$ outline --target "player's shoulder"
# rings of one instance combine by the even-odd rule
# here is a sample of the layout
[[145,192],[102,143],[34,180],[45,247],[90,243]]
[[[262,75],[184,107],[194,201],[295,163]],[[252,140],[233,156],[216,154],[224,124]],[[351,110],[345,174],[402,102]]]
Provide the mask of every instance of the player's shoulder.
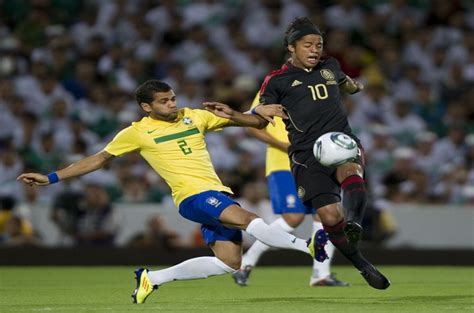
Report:
[[280,79],[284,77],[285,76],[284,74],[288,73],[289,68],[290,68],[288,64],[284,63],[279,69],[275,69],[266,75],[264,81],[269,81],[272,79]]
[[182,121],[183,125],[189,126],[194,125],[200,125],[205,122],[214,117],[215,117],[215,115],[208,111],[204,109],[199,109],[193,108],[185,107],[179,110],[178,119]]
[[203,109],[199,109],[193,108],[185,107],[179,110],[179,114],[178,116],[182,118],[188,117],[192,117],[199,118],[207,114],[211,112],[209,112]]
[[150,123],[150,117],[146,117],[148,116],[144,117],[138,121],[136,121],[132,122],[129,126],[123,129],[123,130],[132,131],[139,131],[147,128]]
[[267,88],[270,84],[274,88],[280,88],[276,86],[283,86],[287,84],[283,83],[288,80],[287,74],[289,73],[289,69],[290,69],[289,65],[285,63],[278,69],[272,71],[267,75],[265,77],[260,89],[260,94],[264,94],[263,93]]
[[339,62],[335,57],[329,56],[321,59],[320,62],[321,66],[330,67],[340,67],[340,63]]

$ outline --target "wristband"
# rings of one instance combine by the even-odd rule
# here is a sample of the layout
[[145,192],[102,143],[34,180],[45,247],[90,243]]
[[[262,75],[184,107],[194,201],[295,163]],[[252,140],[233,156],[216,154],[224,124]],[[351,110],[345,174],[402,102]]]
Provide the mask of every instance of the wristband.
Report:
[[250,113],[254,115],[258,115],[257,111],[256,113],[256,108],[259,106],[255,106],[257,107],[252,108],[250,112]]
[[57,174],[55,173],[57,172],[53,172],[47,175],[47,176],[49,183],[49,184],[53,184],[58,182],[59,180],[59,178]]

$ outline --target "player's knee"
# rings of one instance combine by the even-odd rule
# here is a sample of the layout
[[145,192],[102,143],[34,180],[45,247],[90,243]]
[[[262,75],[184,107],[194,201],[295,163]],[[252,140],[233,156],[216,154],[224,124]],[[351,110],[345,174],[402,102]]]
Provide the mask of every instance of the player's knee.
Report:
[[336,171],[336,176],[339,183],[342,183],[346,178],[350,176],[357,175],[361,177],[363,177],[363,170],[362,166],[356,163],[346,163],[346,164],[339,166]]
[[343,214],[338,210],[330,209],[326,210],[321,210],[322,212],[320,215],[321,220],[322,224],[330,226],[335,225],[340,222],[343,218]]
[[312,205],[317,208],[317,213],[320,218],[322,223],[326,225],[334,225],[341,221],[343,217],[342,210],[340,206],[340,197],[334,194],[327,194],[323,195],[320,195],[312,199]]
[[232,257],[229,256],[225,257],[219,257],[220,260],[228,266],[233,269],[236,270],[240,269],[241,265],[241,257]]
[[243,219],[243,229],[246,229],[251,222],[255,219],[260,217],[254,213],[250,212],[247,212],[249,213],[245,215]]
[[283,214],[282,217],[288,225],[294,228],[295,228],[301,224],[303,222],[304,218],[304,214]]

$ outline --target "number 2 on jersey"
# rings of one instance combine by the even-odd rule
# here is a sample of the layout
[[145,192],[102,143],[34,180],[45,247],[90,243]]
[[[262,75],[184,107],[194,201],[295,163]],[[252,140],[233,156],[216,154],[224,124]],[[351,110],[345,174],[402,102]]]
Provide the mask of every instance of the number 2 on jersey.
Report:
[[186,155],[192,153],[192,151],[190,147],[188,146],[186,141],[184,140],[180,140],[178,141],[177,142],[179,147],[185,156]]
[[317,84],[313,86],[308,86],[308,87],[311,91],[312,96],[313,100],[320,100],[328,98],[328,92],[327,88],[325,84]]

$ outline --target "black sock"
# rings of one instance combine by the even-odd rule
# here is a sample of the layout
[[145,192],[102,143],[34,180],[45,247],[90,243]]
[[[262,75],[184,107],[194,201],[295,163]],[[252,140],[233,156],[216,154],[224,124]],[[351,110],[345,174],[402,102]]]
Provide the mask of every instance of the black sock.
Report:
[[361,225],[364,214],[368,196],[367,195],[367,190],[365,186],[365,182],[363,178],[357,175],[353,175],[348,177],[342,182],[341,187],[343,194],[343,207],[345,208],[347,216],[347,220],[356,222]]
[[345,234],[344,229],[346,223],[344,219],[337,224],[333,226],[323,225],[323,227],[328,236],[330,240],[334,245],[348,260],[352,262],[355,267],[360,270],[368,264],[368,261],[364,259],[359,250],[357,246],[349,243]]

